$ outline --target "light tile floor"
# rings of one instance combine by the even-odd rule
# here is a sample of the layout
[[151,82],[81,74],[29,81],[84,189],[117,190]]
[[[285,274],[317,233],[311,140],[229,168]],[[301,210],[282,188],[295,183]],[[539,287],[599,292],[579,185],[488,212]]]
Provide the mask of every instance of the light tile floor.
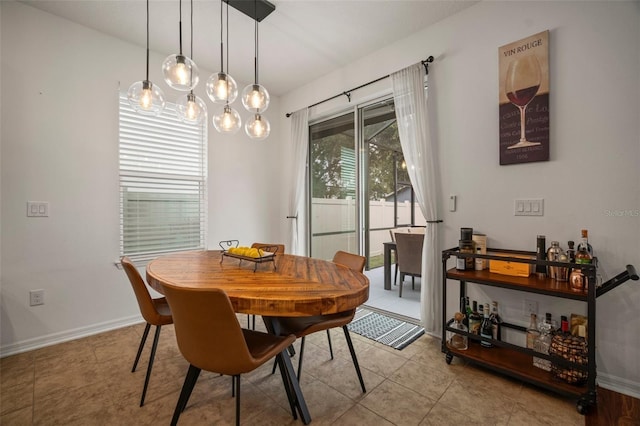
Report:
[[[312,425],[579,425],[584,424],[584,418],[577,413],[573,402],[466,364],[458,359],[447,365],[440,351],[440,340],[424,335],[401,352],[351,333],[367,388],[367,394],[362,394],[341,329],[332,330],[335,359],[330,361],[325,333],[312,334],[307,340],[301,384],[313,421]],[[141,324],[0,359],[0,425],[169,425],[188,365],[176,346],[173,326],[163,327],[145,406],[138,407],[149,354],[149,341],[136,372],[130,370],[144,325]],[[279,374],[271,375],[271,362],[243,377],[241,418],[244,425],[294,425],[302,423],[292,419]],[[234,408],[230,378],[202,372],[186,409],[180,419],[180,425],[234,424]],[[246,315],[239,317],[241,324],[246,324]]]

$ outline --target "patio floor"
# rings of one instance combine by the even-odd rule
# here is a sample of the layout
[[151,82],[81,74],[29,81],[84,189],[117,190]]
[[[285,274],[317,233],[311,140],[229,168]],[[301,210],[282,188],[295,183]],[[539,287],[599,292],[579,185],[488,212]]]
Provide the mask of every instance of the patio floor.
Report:
[[[399,287],[392,284],[392,290],[384,290],[384,267],[380,267],[363,272],[370,279],[369,298],[365,305],[377,309],[390,312],[416,320],[420,320],[420,300],[421,278],[415,278],[415,290],[411,290],[411,277],[406,277],[405,279],[402,298],[399,297]],[[392,268],[392,274],[396,271]]]

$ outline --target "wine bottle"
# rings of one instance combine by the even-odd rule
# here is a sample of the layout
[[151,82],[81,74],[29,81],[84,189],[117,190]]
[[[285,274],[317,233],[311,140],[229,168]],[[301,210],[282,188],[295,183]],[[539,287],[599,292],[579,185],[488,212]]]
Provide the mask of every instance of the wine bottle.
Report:
[[469,317],[469,332],[473,334],[480,335],[480,326],[482,321],[482,317],[479,313],[477,309],[478,309],[477,301],[473,301],[473,309]]
[[539,337],[540,333],[537,327],[536,320],[537,322],[537,315],[532,312],[529,326],[526,333],[526,345],[528,349],[533,349],[536,339]]
[[[482,322],[480,328],[480,333],[481,337],[492,339],[493,337],[493,325],[490,319],[489,308],[489,304],[484,304],[484,314]],[[481,342],[481,346],[488,348],[493,347],[493,343],[483,340]]]
[[502,321],[500,316],[498,312],[498,304],[495,300],[492,303],[492,310],[490,315],[490,319],[492,323],[493,331],[493,339],[501,341],[501,330],[502,324],[501,326]]
[[574,241],[569,241],[567,242],[568,248],[566,254],[570,263],[575,263],[575,253],[576,253],[574,245],[575,245]]

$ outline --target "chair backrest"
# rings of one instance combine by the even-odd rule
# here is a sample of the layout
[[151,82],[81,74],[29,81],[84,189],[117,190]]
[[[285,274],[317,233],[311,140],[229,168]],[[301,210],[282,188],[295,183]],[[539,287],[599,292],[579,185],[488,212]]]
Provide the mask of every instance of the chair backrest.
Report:
[[222,290],[213,288],[207,289],[185,289],[167,285],[163,286],[167,300],[172,311],[177,343],[184,358],[191,364],[206,371],[211,371],[227,375],[236,375],[250,371],[255,367],[240,325],[227,294]]
[[426,230],[426,227],[424,226],[413,226],[415,227],[411,227],[409,232],[412,234],[425,234]]
[[350,253],[342,251],[337,251],[333,258],[333,262],[347,267],[352,270],[363,273],[366,261],[365,257]]
[[389,230],[391,237],[392,242],[396,242],[395,235],[395,234],[400,233],[410,233],[411,231],[411,227],[401,227],[397,228],[394,228]]
[[135,266],[128,257],[124,256],[121,260],[121,263],[127,275],[132,286],[143,318],[150,324],[157,325],[161,322],[161,316],[158,312],[153,302],[150,294],[143,279]]
[[400,271],[405,274],[418,276],[421,274],[422,256],[422,249],[424,238],[424,234],[398,233],[396,235],[396,245],[398,264]]
[[283,244],[279,244],[261,243],[255,242],[250,246],[253,248],[257,248],[262,249],[269,252],[274,252],[277,254],[276,255],[285,253],[285,245]]

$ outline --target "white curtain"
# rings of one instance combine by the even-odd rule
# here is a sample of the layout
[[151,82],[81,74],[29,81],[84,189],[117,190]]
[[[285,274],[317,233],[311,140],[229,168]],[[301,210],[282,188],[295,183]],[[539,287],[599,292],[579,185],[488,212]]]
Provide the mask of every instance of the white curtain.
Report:
[[291,182],[288,213],[291,233],[289,253],[304,255],[306,252],[304,241],[304,220],[304,210],[301,206],[301,202],[305,191],[305,176],[308,146],[309,129],[308,128],[308,108],[294,112],[291,117],[291,137],[293,157],[292,164]]
[[[440,338],[442,331],[442,306],[441,249],[439,243],[439,224],[434,222],[439,219],[438,192],[439,181],[436,169],[436,150],[430,134],[428,103],[424,85],[425,70],[422,64],[418,63],[391,75],[393,86],[394,100],[400,141],[411,183],[415,191],[417,201],[427,224],[423,247],[421,289],[421,320],[427,332]],[[432,79],[429,77],[429,85],[432,86]]]

